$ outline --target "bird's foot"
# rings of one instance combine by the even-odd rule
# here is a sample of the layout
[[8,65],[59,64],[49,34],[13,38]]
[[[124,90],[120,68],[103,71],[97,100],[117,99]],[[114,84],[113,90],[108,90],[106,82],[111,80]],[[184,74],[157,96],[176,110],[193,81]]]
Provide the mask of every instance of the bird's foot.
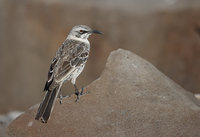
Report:
[[80,99],[80,97],[85,95],[89,93],[90,92],[83,92],[84,90],[83,86],[80,92],[79,91],[76,87],[75,90],[75,94],[77,97],[75,101],[76,102],[78,102]]
[[71,96],[70,95],[62,96],[62,94],[59,95],[59,101],[61,105],[62,103],[63,98],[67,98]]

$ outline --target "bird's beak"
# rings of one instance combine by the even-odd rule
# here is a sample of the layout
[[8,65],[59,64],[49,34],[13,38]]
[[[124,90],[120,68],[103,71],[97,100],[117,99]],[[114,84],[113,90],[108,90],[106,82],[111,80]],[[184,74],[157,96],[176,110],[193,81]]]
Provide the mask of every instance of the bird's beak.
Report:
[[99,34],[103,34],[103,33],[97,30],[92,30],[91,33]]

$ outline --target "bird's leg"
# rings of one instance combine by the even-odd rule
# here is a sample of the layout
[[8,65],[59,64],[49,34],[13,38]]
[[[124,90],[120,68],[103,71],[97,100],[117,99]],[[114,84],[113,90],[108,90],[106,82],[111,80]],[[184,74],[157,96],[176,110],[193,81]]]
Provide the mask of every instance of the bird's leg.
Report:
[[62,105],[62,101],[63,97],[61,93],[58,98],[59,98],[60,105],[61,103]]
[[62,102],[63,98],[67,98],[71,96],[69,95],[63,96],[61,93],[58,98],[59,98],[59,103],[62,104]]
[[80,98],[80,93],[76,85],[74,83],[75,93],[75,94],[77,97],[75,102],[77,102]]
[[84,89],[82,86],[80,94],[81,95],[85,94],[83,93]]
[[74,84],[75,91],[75,95],[79,95],[79,91],[76,85]]
[[85,96],[83,95],[90,93],[88,91],[86,92],[82,92],[84,91],[84,87],[82,87],[81,90],[80,95],[83,96]]
[[81,96],[82,96],[88,93],[88,92],[83,93],[85,92],[83,92],[84,90],[83,86],[80,93],[76,85],[74,83],[75,93],[75,94],[77,97],[75,102],[79,101],[80,97]]

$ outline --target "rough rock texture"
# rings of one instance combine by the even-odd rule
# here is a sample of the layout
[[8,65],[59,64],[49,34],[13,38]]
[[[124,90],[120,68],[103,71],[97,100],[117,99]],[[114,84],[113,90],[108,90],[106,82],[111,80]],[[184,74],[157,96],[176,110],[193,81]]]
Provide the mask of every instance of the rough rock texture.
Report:
[[34,117],[36,113],[37,107],[32,107],[10,124],[7,131],[9,137],[53,137],[57,136],[62,137],[119,137],[181,137],[200,137],[200,102],[189,92],[188,92],[160,72],[152,65],[148,62],[134,54],[125,50],[120,49],[112,52],[107,61],[106,67],[100,77],[89,85],[86,89],[91,92],[80,99],[79,103],[75,103],[75,96],[63,100],[63,104],[60,105],[57,100],[57,102],[51,118],[47,125],[34,120]]

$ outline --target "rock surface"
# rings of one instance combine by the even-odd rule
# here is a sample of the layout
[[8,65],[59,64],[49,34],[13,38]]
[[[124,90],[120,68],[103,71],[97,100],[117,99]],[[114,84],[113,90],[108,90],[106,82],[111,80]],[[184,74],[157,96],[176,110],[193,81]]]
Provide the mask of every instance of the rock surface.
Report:
[[9,137],[53,137],[57,136],[62,137],[119,137],[170,137],[189,137],[187,136],[194,137],[200,136],[200,102],[194,97],[192,93],[188,92],[167,77],[148,62],[136,55],[126,50],[119,49],[111,53],[107,62],[106,67],[100,77],[89,85],[86,89],[91,92],[80,99],[79,103],[75,103],[75,96],[70,97],[63,100],[63,104],[60,105],[57,100],[51,119],[45,124],[35,121],[34,118],[38,105],[31,108],[24,113],[10,124],[7,131]]

